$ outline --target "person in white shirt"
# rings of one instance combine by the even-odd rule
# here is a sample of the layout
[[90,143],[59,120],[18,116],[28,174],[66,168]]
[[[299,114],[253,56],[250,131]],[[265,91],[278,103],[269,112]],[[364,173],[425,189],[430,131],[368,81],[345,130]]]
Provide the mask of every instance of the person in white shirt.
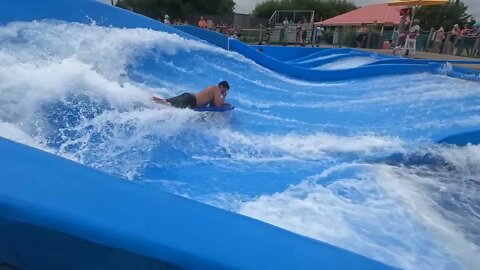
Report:
[[412,25],[409,30],[409,37],[412,38],[416,38],[417,35],[419,35],[421,29],[419,25],[419,21],[418,20],[414,20],[412,23]]
[[284,46],[286,46],[288,41],[287,30],[289,26],[289,21],[287,17],[283,20],[282,27],[280,30],[280,43],[283,43]]
[[315,38],[315,43],[317,47],[318,47],[320,43],[322,38],[323,38],[323,35],[325,30],[322,24],[320,24],[320,25],[316,27]]
[[165,15],[164,19],[164,23],[170,25],[171,24],[169,19],[169,15]]

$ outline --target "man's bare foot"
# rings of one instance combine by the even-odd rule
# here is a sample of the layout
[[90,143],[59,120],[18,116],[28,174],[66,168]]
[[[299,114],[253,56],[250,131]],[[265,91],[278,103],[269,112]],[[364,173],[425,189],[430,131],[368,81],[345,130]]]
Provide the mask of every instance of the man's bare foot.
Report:
[[154,96],[152,98],[153,101],[163,105],[167,105],[169,106],[172,104],[164,99]]

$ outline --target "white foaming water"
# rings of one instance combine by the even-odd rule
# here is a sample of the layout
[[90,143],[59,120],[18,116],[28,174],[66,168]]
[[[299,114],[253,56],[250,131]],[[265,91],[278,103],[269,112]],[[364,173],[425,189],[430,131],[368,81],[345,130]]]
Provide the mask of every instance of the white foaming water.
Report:
[[291,61],[294,63],[307,63],[314,62],[314,61],[327,59],[342,55],[344,54],[329,54],[331,55],[321,56],[317,57],[306,60],[300,61]]
[[377,59],[370,57],[351,57],[349,58],[340,60],[325,64],[316,68],[313,69],[318,70],[338,70],[354,68],[366,65],[374,62],[378,60]]
[[[165,108],[154,109],[150,100],[152,92],[171,92],[167,89],[157,89],[124,80],[125,67],[133,62],[137,55],[153,47],[160,48],[167,54],[173,54],[178,50],[203,50],[216,51],[220,50],[202,43],[183,39],[175,35],[142,29],[126,30],[56,22],[34,22],[30,23],[12,23],[0,29],[0,42],[3,46],[0,50],[0,108],[1,136],[71,158],[85,164],[121,175],[128,178],[133,178],[147,161],[144,154],[155,147],[154,139],[167,138],[182,131],[187,122],[194,121],[199,116],[190,111]],[[61,144],[53,148],[52,144]],[[68,109],[76,112],[68,113]]]
[[0,136],[20,143],[36,147],[37,148],[41,148],[41,146],[35,141],[36,140],[22,130],[16,125],[11,123],[5,122],[0,122]]
[[265,195],[242,205],[238,212],[308,236],[349,249],[373,258],[407,269],[475,269],[480,263],[478,255],[480,251],[480,210],[479,206],[480,184],[480,146],[452,147],[436,147],[425,149],[425,153],[433,153],[449,165],[433,169],[422,165],[410,167],[375,164],[344,164],[329,169],[281,192],[269,196]]
[[381,137],[375,136],[359,136],[345,137],[322,133],[303,136],[296,134],[289,134],[281,136],[275,135],[248,135],[228,130],[221,130],[215,133],[218,135],[219,145],[225,149],[233,159],[238,159],[240,154],[243,160],[243,154],[248,152],[250,156],[253,153],[267,153],[272,154],[281,152],[281,156],[286,156],[305,160],[325,158],[327,154],[340,153],[359,154],[367,156],[381,152],[387,152],[402,151],[402,141],[396,138]]

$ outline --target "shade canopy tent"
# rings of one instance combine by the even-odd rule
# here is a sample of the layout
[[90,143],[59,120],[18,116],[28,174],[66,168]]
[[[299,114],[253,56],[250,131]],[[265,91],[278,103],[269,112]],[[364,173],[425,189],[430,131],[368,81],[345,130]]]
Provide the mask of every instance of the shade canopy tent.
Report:
[[335,26],[356,25],[360,25],[363,23],[369,24],[386,25],[399,25],[401,18],[400,13],[401,7],[395,6],[390,6],[387,4],[377,4],[373,5],[369,5],[320,22],[314,23],[317,25],[321,24],[325,26]]
[[406,7],[421,6],[440,5],[446,4],[449,3],[449,0],[393,0],[388,3],[389,6],[399,6]]
[[[451,1],[447,0],[393,0],[388,3],[388,6],[393,7],[412,7],[412,16],[410,22],[410,27],[411,27],[415,14],[415,9],[416,7],[425,6],[442,5],[447,4]],[[403,16],[402,21],[406,20]]]

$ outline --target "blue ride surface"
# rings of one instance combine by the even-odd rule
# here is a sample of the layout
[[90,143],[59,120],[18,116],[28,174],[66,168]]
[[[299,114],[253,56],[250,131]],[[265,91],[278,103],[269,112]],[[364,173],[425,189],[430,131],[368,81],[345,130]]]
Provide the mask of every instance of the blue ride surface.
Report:
[[[475,80],[479,72],[466,69],[445,68],[443,63],[410,62],[350,49],[285,48],[274,46],[250,46],[210,33],[212,40],[232,51],[210,45],[191,35],[150,19],[95,1],[79,0],[11,1],[1,2],[0,24],[0,136],[10,138],[0,140],[0,263],[27,269],[156,269],[160,268],[391,269],[390,265],[406,269],[474,269],[479,263],[479,173],[480,151],[478,143],[480,86]],[[227,100],[237,106],[231,113],[204,113],[155,105],[150,100],[152,95],[171,96],[200,89],[227,79],[232,87]]]

